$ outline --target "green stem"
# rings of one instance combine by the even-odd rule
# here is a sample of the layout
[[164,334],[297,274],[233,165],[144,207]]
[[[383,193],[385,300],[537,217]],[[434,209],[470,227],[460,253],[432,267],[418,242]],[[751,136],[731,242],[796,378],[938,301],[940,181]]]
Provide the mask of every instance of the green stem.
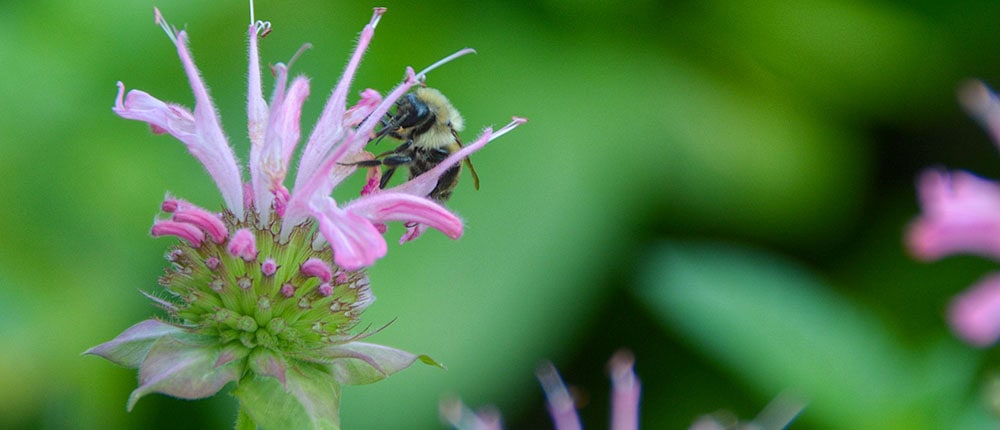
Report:
[[246,412],[242,405],[240,406],[235,426],[235,430],[257,430],[257,427],[253,420]]

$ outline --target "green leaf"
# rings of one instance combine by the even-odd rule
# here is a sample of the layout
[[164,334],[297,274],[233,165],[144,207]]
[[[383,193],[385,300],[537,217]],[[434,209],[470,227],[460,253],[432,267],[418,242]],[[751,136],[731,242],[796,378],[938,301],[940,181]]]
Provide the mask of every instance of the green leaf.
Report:
[[926,359],[906,350],[874,315],[834,292],[798,266],[763,253],[714,244],[668,244],[651,254],[641,295],[661,320],[769,397],[789,388],[811,401],[804,415],[822,418],[832,428],[933,428],[955,411],[956,404],[933,403],[933,399],[960,399],[971,368],[967,360],[938,361],[935,357],[963,358],[955,344],[945,344]]
[[162,337],[154,343],[140,369],[139,379],[140,385],[130,395],[127,407],[130,411],[139,399],[148,393],[156,392],[184,399],[198,399],[208,397],[215,394],[230,381],[235,381],[243,371],[244,362],[240,360],[230,362],[220,366],[216,366],[222,348],[215,343],[204,343],[202,338],[193,335],[176,337],[171,335]]
[[84,354],[98,355],[117,364],[131,368],[139,368],[155,341],[166,335],[180,333],[182,329],[151,318],[134,325],[123,332],[112,340],[88,349]]
[[240,400],[241,408],[261,429],[339,429],[340,421],[339,415],[340,386],[329,372],[311,363],[299,362],[287,369],[284,389],[276,378],[251,374],[241,380],[232,394]]

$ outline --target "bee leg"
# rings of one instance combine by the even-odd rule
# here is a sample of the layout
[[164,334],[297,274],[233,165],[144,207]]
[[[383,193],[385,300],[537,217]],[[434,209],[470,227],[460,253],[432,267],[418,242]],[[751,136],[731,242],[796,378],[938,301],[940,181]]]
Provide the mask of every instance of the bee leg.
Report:
[[366,160],[350,163],[337,163],[344,166],[372,167],[383,165],[382,160],[376,159],[371,160]]
[[381,178],[379,188],[384,189],[395,172],[397,168],[393,167],[386,170],[383,174]]
[[395,172],[398,166],[409,164],[413,161],[411,157],[403,155],[395,155],[380,160],[382,164],[388,168],[383,174],[380,183],[380,188],[384,189]]
[[443,162],[447,157],[451,155],[451,152],[443,148],[435,148],[428,153],[428,158],[436,164]]

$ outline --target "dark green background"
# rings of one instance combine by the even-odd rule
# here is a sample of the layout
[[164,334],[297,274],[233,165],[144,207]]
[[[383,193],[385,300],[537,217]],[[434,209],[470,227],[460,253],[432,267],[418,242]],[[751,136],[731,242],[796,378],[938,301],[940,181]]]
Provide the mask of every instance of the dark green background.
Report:
[[[411,64],[418,69],[466,45],[479,51],[432,73],[427,83],[444,91],[466,117],[466,141],[487,125],[503,126],[513,114],[532,121],[474,156],[483,187],[475,193],[467,175],[449,205],[468,222],[465,237],[455,243],[435,232],[405,247],[394,244],[402,229],[390,228],[390,254],[369,271],[377,301],[365,317],[375,327],[397,320],[370,340],[433,356],[450,370],[418,366],[379,384],[343,390],[343,422],[346,428],[439,428],[436,403],[444,396],[460,396],[472,406],[499,406],[510,428],[549,427],[533,368],[550,358],[587,401],[582,413],[590,428],[603,428],[607,420],[605,362],[618,347],[633,349],[644,388],[643,428],[684,428],[700,415],[725,408],[749,419],[777,394],[789,389],[812,400],[792,429],[993,428],[982,393],[998,363],[996,354],[970,349],[953,338],[941,318],[949,298],[992,269],[993,263],[963,257],[929,265],[911,261],[900,243],[904,226],[917,212],[912,182],[922,167],[940,165],[1000,178],[997,150],[954,101],[954,89],[968,76],[1000,84],[1000,4],[989,1],[714,1],[605,3],[597,1],[344,3],[324,1],[258,1],[256,17],[273,22],[273,32],[262,43],[262,63],[285,61],[306,41],[314,45],[292,69],[313,78],[302,127],[308,133],[374,6],[388,6],[351,94],[370,86],[385,93]],[[151,240],[148,229],[166,190],[209,208],[222,205],[214,184],[179,142],[112,114],[116,81],[191,107],[192,96],[170,41],[152,22],[155,4],[174,25],[187,28],[195,57],[241,159],[247,159],[245,101],[247,5],[234,0],[0,1],[0,203],[0,428],[225,428],[233,425],[235,401],[225,394],[195,403],[151,395],[126,414],[125,403],[136,373],[79,353],[157,312],[137,290],[155,290],[169,239]],[[336,192],[340,199],[355,197],[359,180]]]

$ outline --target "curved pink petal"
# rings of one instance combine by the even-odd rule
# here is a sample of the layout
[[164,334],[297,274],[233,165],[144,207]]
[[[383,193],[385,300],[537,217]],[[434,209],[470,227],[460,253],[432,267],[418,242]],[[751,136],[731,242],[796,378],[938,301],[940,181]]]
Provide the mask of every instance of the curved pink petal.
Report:
[[991,345],[1000,339],[1000,274],[993,274],[979,282],[954,298],[949,307],[948,318],[953,329],[961,338],[974,345],[982,347]]
[[388,191],[366,195],[351,202],[345,206],[345,210],[362,216],[375,223],[382,223],[390,221],[400,221],[411,223],[425,224],[441,231],[450,238],[455,239],[461,237],[463,230],[463,225],[461,220],[441,205],[429,199],[408,194]]
[[369,88],[361,92],[361,98],[356,105],[345,111],[344,122],[346,126],[355,127],[371,115],[372,111],[382,102],[381,94],[373,89]]
[[528,121],[526,119],[515,116],[511,122],[495,132],[490,128],[486,128],[476,140],[451,155],[436,166],[417,177],[410,180],[393,188],[393,191],[421,196],[426,196],[434,189],[440,176],[448,169],[466,158],[483,147],[490,142]]
[[293,188],[297,189],[316,173],[314,172],[326,158],[332,147],[340,141],[345,131],[344,116],[346,109],[346,101],[350,86],[362,58],[374,35],[374,31],[386,8],[375,8],[369,23],[363,28],[354,51],[338,82],[326,104],[306,145],[299,163],[299,172]]
[[641,385],[634,371],[634,357],[631,352],[623,350],[615,353],[609,363],[612,385],[612,411],[611,430],[634,430],[639,428],[639,408]]
[[293,82],[286,95],[280,96],[280,103],[272,104],[266,135],[257,166],[251,166],[253,170],[258,170],[254,185],[255,199],[258,203],[257,210],[262,220],[268,219],[272,203],[275,197],[275,190],[283,184],[288,168],[291,156],[299,140],[300,134],[299,125],[302,107],[306,98],[309,94],[309,80],[303,77],[298,77]]
[[158,133],[168,133],[182,141],[194,139],[195,127],[193,115],[184,107],[166,103],[141,90],[130,90],[126,96],[124,84],[120,80],[117,84],[118,88],[118,93],[113,111],[123,118],[142,121],[147,123]]
[[251,145],[250,163],[252,167],[256,162],[256,152],[262,147],[268,119],[268,107],[263,97],[258,46],[258,26],[252,22],[248,29],[249,48],[248,57],[248,91],[247,95],[248,129],[248,134]]
[[918,258],[932,260],[958,253],[970,253],[1000,260],[1000,185],[965,172],[946,172],[938,170],[928,170],[922,174],[917,187],[923,212],[911,225],[907,235],[908,246]]
[[124,118],[138,120],[149,123],[156,133],[167,132],[185,144],[191,154],[201,162],[217,185],[227,206],[240,219],[243,215],[243,193],[240,169],[234,154],[223,133],[212,101],[187,48],[186,35],[183,31],[175,34],[163,20],[157,9],[156,11],[157,20],[174,43],[195,97],[195,108],[193,113],[175,105],[168,105],[144,92],[133,90],[123,99],[124,85],[119,81],[119,90],[113,110]]
[[319,223],[319,230],[333,249],[334,257],[334,262],[344,270],[356,270],[372,264],[379,258],[383,257],[387,251],[387,246],[383,237],[370,221],[354,213],[337,207],[334,201],[327,197],[312,205],[313,215]]
[[232,149],[224,135],[213,103],[203,82],[187,47],[187,37],[185,32],[181,31],[176,36],[177,51],[189,80],[195,99],[194,116],[198,139],[194,142],[185,142],[192,154],[201,161],[218,185],[228,207],[241,219],[243,214],[243,196],[240,169]]
[[959,100],[961,104],[971,116],[979,122],[990,134],[993,140],[994,144],[1000,147],[1000,99],[987,85],[982,82],[977,80],[966,82],[959,91]]

